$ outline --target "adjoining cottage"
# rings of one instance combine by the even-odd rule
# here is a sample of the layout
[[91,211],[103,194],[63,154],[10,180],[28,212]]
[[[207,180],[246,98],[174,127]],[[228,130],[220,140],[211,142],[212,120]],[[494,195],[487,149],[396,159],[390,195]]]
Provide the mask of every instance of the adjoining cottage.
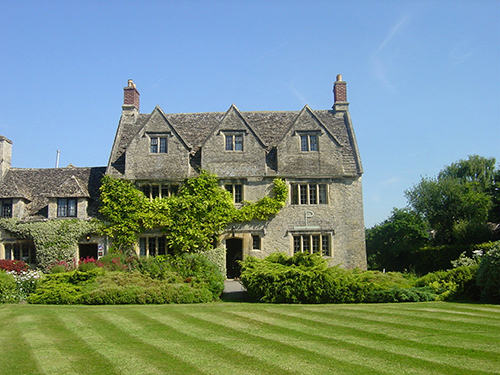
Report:
[[[276,215],[265,221],[255,221],[230,225],[221,236],[220,242],[226,249],[228,277],[238,277],[237,261],[250,255],[260,257],[279,251],[292,255],[297,252],[318,252],[328,259],[330,264],[340,264],[349,268],[366,268],[362,191],[362,167],[347,102],[346,83],[339,74],[334,85],[334,102],[332,110],[314,110],[307,106],[298,111],[244,112],[233,105],[225,112],[177,114],[167,114],[158,106],[150,113],[139,113],[140,95],[132,79],[124,89],[124,104],[107,168],[16,169],[10,166],[11,142],[4,137],[0,138],[0,152],[3,157],[0,167],[0,197],[2,201],[2,216],[12,216],[27,220],[42,217],[51,221],[66,216],[86,219],[95,215],[96,200],[100,178],[105,173],[114,177],[130,180],[150,198],[165,197],[174,194],[185,179],[196,175],[202,169],[215,173],[220,178],[220,185],[231,192],[236,206],[241,205],[243,201],[255,201],[271,193],[274,178],[281,177],[288,183],[290,194],[285,207]],[[160,231],[149,231],[139,235],[136,252],[141,255],[155,255],[169,253],[165,237]],[[23,246],[3,230],[1,234],[0,258],[14,257],[19,254],[24,257]],[[107,238],[95,238],[87,242],[95,245],[91,252],[82,239],[78,256],[106,248]],[[15,252],[16,245],[22,250]]]

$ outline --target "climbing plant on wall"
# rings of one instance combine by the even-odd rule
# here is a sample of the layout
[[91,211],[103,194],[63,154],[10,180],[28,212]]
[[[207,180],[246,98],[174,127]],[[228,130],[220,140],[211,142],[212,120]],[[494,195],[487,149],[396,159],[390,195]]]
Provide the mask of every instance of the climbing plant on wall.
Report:
[[194,252],[203,251],[212,248],[218,236],[229,223],[249,221],[254,219],[263,220],[267,219],[270,215],[277,214],[284,205],[288,194],[286,183],[280,179],[274,179],[273,197],[265,197],[254,203],[245,202],[239,210],[234,206],[231,194],[219,185],[217,175],[202,171],[199,176],[186,180],[179,190],[178,194],[167,198],[157,198],[150,200],[129,181],[115,179],[109,176],[105,176],[101,187],[101,206],[100,211],[106,219],[104,232],[113,238],[113,248],[123,250],[129,248],[135,243],[139,234],[146,229],[158,228],[168,234],[167,239],[169,247],[178,252]]
[[6,230],[19,237],[32,240],[36,249],[38,267],[44,270],[55,261],[70,261],[76,256],[76,252],[79,240],[87,235],[94,233],[99,233],[102,227],[102,223],[97,220],[91,220],[87,221],[74,219],[66,220],[53,220],[29,222],[22,222],[15,218],[5,219],[0,219],[0,229]]

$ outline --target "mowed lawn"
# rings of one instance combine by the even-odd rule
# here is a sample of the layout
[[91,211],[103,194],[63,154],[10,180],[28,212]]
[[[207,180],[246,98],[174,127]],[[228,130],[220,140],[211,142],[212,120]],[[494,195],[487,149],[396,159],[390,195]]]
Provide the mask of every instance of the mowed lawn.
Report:
[[210,304],[186,305],[68,306],[26,305],[0,305],[0,374],[8,374],[316,374],[500,374],[500,306],[437,302],[388,304],[320,305],[278,305],[218,302]]

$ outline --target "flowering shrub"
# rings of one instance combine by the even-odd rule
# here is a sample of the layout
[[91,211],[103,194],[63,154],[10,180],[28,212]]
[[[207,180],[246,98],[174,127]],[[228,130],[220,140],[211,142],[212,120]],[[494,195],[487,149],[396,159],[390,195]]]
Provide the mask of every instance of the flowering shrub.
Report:
[[21,271],[19,274],[14,271],[6,271],[13,276],[16,282],[17,290],[17,299],[22,301],[26,300],[27,296],[35,291],[36,287],[38,281],[41,277],[43,275],[41,271],[33,270],[29,270],[25,271]]
[[70,261],[63,260],[55,262],[46,267],[48,273],[55,273],[68,272],[73,270],[76,269],[76,260],[74,259]]
[[29,267],[29,265],[25,262],[21,260],[0,260],[0,269],[2,269],[6,271],[13,271],[18,274],[24,271],[28,271]]
[[0,303],[13,303],[18,302],[16,295],[16,283],[14,277],[10,274],[3,270],[0,270]]

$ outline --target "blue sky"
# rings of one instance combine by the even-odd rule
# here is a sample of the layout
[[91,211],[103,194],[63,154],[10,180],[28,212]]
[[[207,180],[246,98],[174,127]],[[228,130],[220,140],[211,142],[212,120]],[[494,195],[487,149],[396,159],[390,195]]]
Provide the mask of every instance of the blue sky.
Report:
[[103,166],[107,163],[121,111],[123,88],[131,77],[141,93],[141,112],[150,113],[157,104],[167,113],[225,111],[234,103],[241,111],[299,110],[306,104],[315,109],[328,109],[333,105],[332,84],[337,74],[342,74],[347,84],[349,106],[365,172],[363,177],[365,224],[368,228],[386,219],[393,208],[406,206],[404,191],[420,181],[421,176],[435,176],[444,166],[473,154],[500,159],[500,2],[487,0],[407,1],[188,1],[21,1],[0,0],[0,66],[1,70],[0,99],[4,110],[0,112],[0,133],[13,141],[13,167],[51,168],[55,165],[56,151],[61,150],[60,165]]

